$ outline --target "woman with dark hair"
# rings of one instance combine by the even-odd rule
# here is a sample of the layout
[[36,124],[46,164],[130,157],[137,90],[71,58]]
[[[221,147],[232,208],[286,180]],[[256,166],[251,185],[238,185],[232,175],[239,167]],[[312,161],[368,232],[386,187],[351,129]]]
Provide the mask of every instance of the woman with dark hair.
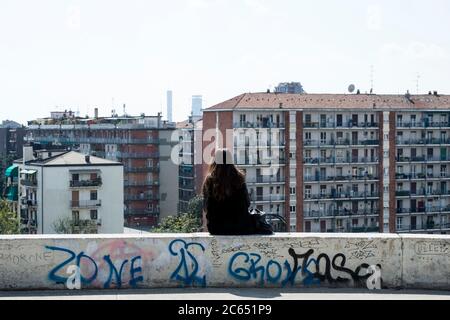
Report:
[[206,213],[208,231],[214,235],[238,235],[255,234],[259,233],[264,234],[271,234],[272,232],[258,230],[253,215],[249,213],[250,199],[245,181],[245,176],[233,163],[231,153],[226,149],[218,149],[215,154],[215,158],[209,169],[203,185],[204,209]]

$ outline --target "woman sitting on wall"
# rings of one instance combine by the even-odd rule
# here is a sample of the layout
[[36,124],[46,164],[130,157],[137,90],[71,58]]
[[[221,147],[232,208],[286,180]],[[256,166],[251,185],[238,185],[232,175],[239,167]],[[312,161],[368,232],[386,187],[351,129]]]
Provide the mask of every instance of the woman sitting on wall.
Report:
[[220,149],[216,151],[213,163],[211,164],[203,185],[204,209],[206,213],[207,225],[208,231],[214,235],[237,235],[260,234],[273,234],[269,227],[261,228],[261,223],[259,217],[249,213],[250,199],[245,181],[245,176],[233,163],[231,152],[226,149]]

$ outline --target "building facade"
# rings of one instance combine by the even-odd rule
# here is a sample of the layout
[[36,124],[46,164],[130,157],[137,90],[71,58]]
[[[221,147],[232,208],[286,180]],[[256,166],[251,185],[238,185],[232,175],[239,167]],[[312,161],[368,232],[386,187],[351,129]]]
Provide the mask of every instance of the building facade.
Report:
[[[306,232],[405,232],[450,233],[450,138],[450,97],[436,94],[420,95],[362,95],[249,93],[231,99],[205,110],[203,118],[203,131],[213,128],[223,136],[222,145],[234,150],[235,162],[246,173],[253,206],[265,212],[284,215],[291,231]],[[206,141],[202,144],[204,149],[212,142]]]
[[124,196],[125,206],[124,213],[127,226],[140,227],[147,227],[156,225],[160,216],[171,215],[177,212],[178,194],[175,190],[177,185],[177,168],[170,158],[172,146],[171,137],[176,125],[161,120],[161,114],[157,116],[145,116],[133,117],[129,116],[105,118],[78,118],[61,120],[57,119],[46,119],[38,124],[31,122],[27,130],[26,141],[44,145],[57,145],[74,148],[82,153],[120,162],[124,165]]
[[202,124],[201,118],[190,116],[188,120],[177,123],[177,127],[179,146],[179,154],[178,181],[179,198],[178,211],[180,213],[187,212],[189,201],[197,195],[201,194],[202,179],[203,179],[201,163],[201,158],[199,161],[197,152],[202,150],[196,150],[195,146],[201,145]]
[[71,151],[41,151],[34,153],[32,147],[24,147],[24,158],[15,162],[19,169],[18,173],[19,177],[18,183],[19,193],[18,204],[20,211],[21,233],[38,234],[46,234],[57,233],[56,224],[62,219],[68,218],[72,224],[70,232],[77,233],[123,233],[124,218],[123,213],[123,165],[120,163]]

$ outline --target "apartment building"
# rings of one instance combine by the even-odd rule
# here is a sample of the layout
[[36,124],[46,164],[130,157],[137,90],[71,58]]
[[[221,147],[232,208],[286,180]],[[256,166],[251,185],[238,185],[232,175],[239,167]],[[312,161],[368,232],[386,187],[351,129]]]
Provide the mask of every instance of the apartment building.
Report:
[[71,151],[49,151],[45,150],[33,151],[33,147],[24,147],[24,158],[15,161],[15,165],[18,169],[18,186],[19,190],[18,205],[20,209],[21,233],[38,234],[49,234],[56,233],[55,224],[62,219],[70,219],[72,224],[70,232],[79,233],[123,233],[124,218],[123,213],[123,167],[121,163]]
[[201,145],[202,125],[201,117],[190,116],[188,120],[177,123],[177,127],[179,146],[179,153],[178,184],[179,197],[178,212],[181,213],[187,212],[189,201],[197,195],[201,194],[201,190],[203,179],[201,161],[196,160],[198,157],[195,145]]
[[52,117],[30,121],[25,139],[28,142],[45,146],[54,145],[69,147],[84,153],[115,161],[121,162],[124,166],[124,215],[127,226],[140,227],[147,227],[156,225],[160,216],[171,215],[177,212],[178,194],[176,190],[178,177],[177,172],[178,168],[170,158],[172,146],[178,142],[172,142],[172,134],[175,129],[175,124],[161,120],[161,114],[154,116],[119,116],[115,114],[111,117],[99,117],[97,108],[93,118],[80,118],[71,113],[52,113]]
[[[203,133],[212,128],[221,134],[217,144],[234,150],[235,163],[247,173],[247,182],[252,200],[252,205],[266,212],[285,215],[291,231],[306,232],[399,232],[450,233],[450,170],[450,96],[433,93],[427,95],[319,94],[248,93],[233,98],[205,110],[203,117]],[[203,149],[207,147],[212,141],[203,141]]]

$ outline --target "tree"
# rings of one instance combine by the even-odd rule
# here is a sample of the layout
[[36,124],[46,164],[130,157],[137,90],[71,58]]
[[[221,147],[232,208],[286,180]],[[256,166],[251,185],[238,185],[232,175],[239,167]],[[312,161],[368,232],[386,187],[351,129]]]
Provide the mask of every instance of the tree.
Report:
[[188,213],[192,215],[201,219],[202,218],[203,208],[203,197],[198,195],[197,195],[188,202],[187,210],[187,214]]
[[177,215],[173,216],[169,216],[162,220],[157,227],[154,228],[150,231],[157,233],[185,233],[200,232],[202,228],[203,197],[199,196],[196,196],[190,200],[187,207],[186,213],[181,213]]
[[61,218],[53,222],[52,227],[57,234],[72,234],[73,232],[73,221],[69,218],[65,217],[67,218]]
[[18,217],[16,213],[12,212],[9,205],[7,201],[3,200],[0,200],[0,234],[18,234],[20,233],[20,229]]

